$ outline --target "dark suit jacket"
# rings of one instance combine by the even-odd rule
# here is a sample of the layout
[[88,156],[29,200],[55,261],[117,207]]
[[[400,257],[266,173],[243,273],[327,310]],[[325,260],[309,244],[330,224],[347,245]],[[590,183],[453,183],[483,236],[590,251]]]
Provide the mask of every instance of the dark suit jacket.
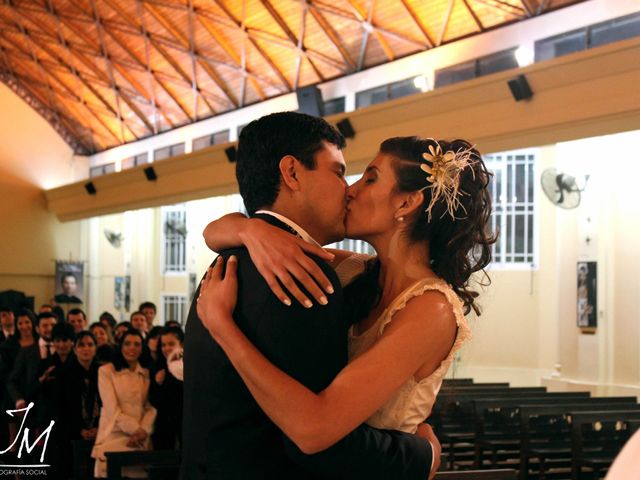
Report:
[[[431,449],[425,441],[414,436],[392,431],[381,431],[362,425],[329,449],[314,455],[304,455],[270,420],[260,409],[223,351],[212,338],[197,316],[195,300],[188,315],[184,353],[184,411],[181,479],[185,480],[206,479],[288,479],[322,478],[379,479],[426,479],[431,465]],[[273,294],[253,264],[246,249],[239,248],[223,252],[223,257],[238,256],[238,303],[233,317],[245,334],[274,364],[315,392],[323,391],[347,362],[347,323],[342,314],[342,291],[335,273],[325,262],[315,259],[336,289],[328,305],[306,309],[296,302],[290,307],[283,305]],[[288,229],[273,217],[266,215],[262,219],[282,228]]]
[[41,362],[38,342],[36,341],[33,345],[26,347],[20,349],[14,363],[9,379],[7,387],[11,398],[14,404],[18,399],[23,399],[28,403],[31,401],[37,401],[39,390],[38,374]]

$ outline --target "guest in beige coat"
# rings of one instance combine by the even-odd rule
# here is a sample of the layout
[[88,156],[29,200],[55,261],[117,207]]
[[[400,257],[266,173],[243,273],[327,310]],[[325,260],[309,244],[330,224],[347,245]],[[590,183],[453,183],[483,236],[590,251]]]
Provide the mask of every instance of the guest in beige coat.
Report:
[[[141,357],[143,353],[143,339],[139,331],[132,329],[123,334],[113,363],[103,365],[98,372],[98,386],[103,405],[95,444],[91,456],[96,459],[95,468],[95,478],[107,478],[107,469],[105,452],[148,450],[152,448],[150,439],[157,410],[147,401],[150,383],[149,370],[141,365]],[[146,476],[140,468],[126,467],[123,472],[123,476],[140,478]]]

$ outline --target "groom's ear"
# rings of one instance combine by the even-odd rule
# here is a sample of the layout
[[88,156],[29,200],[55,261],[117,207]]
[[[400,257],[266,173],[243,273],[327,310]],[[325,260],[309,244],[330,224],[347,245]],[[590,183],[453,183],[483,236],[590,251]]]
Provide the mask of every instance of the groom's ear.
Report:
[[283,183],[286,187],[293,191],[297,191],[301,188],[298,179],[298,170],[302,164],[292,155],[286,155],[280,160],[279,167],[280,172]]

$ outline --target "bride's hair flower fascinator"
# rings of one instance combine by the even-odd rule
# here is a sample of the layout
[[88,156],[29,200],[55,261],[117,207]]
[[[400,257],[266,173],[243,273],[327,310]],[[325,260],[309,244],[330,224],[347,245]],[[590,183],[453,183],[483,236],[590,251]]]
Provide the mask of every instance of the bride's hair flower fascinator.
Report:
[[[443,216],[448,213],[454,220],[461,217],[456,217],[456,212],[460,209],[466,214],[466,210],[460,201],[460,197],[467,194],[460,187],[460,177],[463,170],[471,166],[474,161],[473,156],[473,147],[457,151],[449,150],[443,152],[438,141],[432,140],[436,145],[429,145],[429,151],[422,154],[425,163],[421,163],[420,167],[427,175],[426,179],[429,184],[422,190],[431,189],[431,199],[426,211],[428,215],[428,220],[431,221],[433,207],[441,198],[447,204]],[[473,170],[471,174],[475,176]]]

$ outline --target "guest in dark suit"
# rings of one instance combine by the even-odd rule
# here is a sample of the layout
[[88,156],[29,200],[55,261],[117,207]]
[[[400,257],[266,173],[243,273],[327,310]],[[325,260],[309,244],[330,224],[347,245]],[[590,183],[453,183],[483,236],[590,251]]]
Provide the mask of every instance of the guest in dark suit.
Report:
[[[213,341],[198,317],[194,301],[187,320],[184,359],[185,379],[182,479],[360,478],[365,479],[384,478],[427,479],[431,467],[432,449],[428,442],[418,437],[393,431],[380,431],[362,424],[333,446],[315,455],[305,455],[273,424],[256,403],[219,345]],[[331,161],[322,168],[314,168],[320,152],[330,152],[334,157],[345,144],[343,137],[323,120],[296,113],[280,113],[261,118],[243,129],[238,148],[237,175],[245,206],[252,215],[261,208],[276,210],[280,200],[281,171],[292,158],[302,162],[314,195],[306,200],[325,205],[321,216],[305,216],[312,203],[300,204],[300,229],[268,213],[259,217],[285,230],[327,243],[340,239],[343,234],[346,186],[344,161]],[[342,315],[342,291],[334,271],[319,258],[313,258],[336,289],[324,306],[306,308],[296,303],[287,307],[275,296],[253,263],[246,249],[234,249],[223,252],[224,258],[234,254],[238,259],[238,305],[233,316],[241,330],[274,364],[315,392],[323,391],[347,362],[347,330],[349,325]]]
[[15,325],[13,329],[14,333],[5,341],[0,344],[0,445],[12,444],[17,432],[18,426],[15,418],[10,418],[5,413],[6,410],[14,408],[14,403],[9,394],[7,387],[9,375],[12,370],[19,352],[21,348],[28,347],[34,344],[37,340],[37,335],[35,329],[36,319],[34,313],[27,309],[20,309],[15,320]]
[[37,410],[40,397],[40,382],[38,381],[41,364],[55,353],[55,347],[51,337],[53,328],[58,322],[56,315],[50,312],[43,312],[37,316],[36,330],[39,337],[37,342],[30,346],[22,348],[19,352],[9,378],[7,386],[9,393],[16,409],[25,408],[29,402],[35,401]]
[[0,344],[9,339],[13,335],[15,326],[15,318],[14,313],[11,307],[7,306],[0,306]]

